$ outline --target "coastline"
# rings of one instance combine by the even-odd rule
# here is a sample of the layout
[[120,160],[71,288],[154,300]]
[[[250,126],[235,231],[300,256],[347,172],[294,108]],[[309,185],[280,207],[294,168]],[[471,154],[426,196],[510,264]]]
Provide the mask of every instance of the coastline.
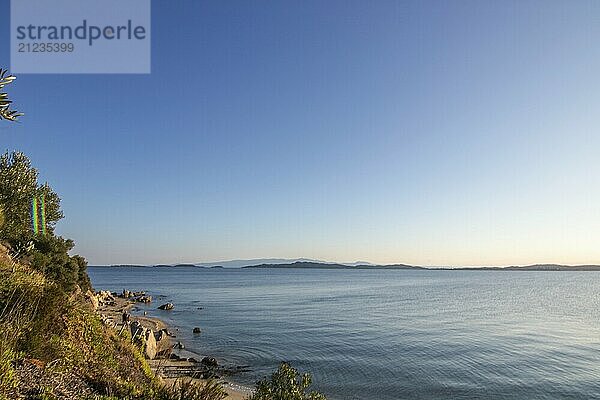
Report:
[[[111,302],[104,302],[100,301],[96,307],[96,312],[105,324],[110,326],[117,331],[123,329],[122,316],[123,312],[128,312],[131,316],[131,323],[138,322],[145,328],[154,331],[158,331],[165,330],[171,332],[169,325],[159,318],[142,315],[135,315],[131,314],[137,303],[132,298],[128,298],[112,293]],[[154,373],[165,385],[170,386],[177,382],[177,380],[184,379],[202,383],[206,382],[208,379],[194,377],[194,370],[200,363],[193,358],[185,357],[181,356],[182,350],[178,351],[174,349],[172,357],[165,357],[146,360]],[[252,394],[252,390],[237,384],[223,377],[218,377],[217,381],[222,384],[223,388],[228,395],[227,399],[236,400],[245,400]],[[168,376],[167,371],[177,371],[177,377]],[[186,349],[182,352],[186,355],[198,355]],[[99,291],[95,296],[102,296],[102,293],[109,293],[111,292]],[[175,335],[169,334],[170,338],[174,339]]]

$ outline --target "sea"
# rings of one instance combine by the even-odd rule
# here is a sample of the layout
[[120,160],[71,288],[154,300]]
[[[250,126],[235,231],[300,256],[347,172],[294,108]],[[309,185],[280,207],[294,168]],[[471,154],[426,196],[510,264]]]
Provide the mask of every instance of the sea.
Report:
[[[147,291],[155,299],[149,306],[139,305],[134,313],[146,312],[167,322],[187,349],[200,357],[213,356],[224,366],[249,366],[250,371],[230,377],[235,383],[251,388],[257,380],[270,375],[284,361],[303,372],[311,372],[314,388],[332,400],[453,399],[578,399],[600,399],[600,272],[425,270],[242,269],[236,268],[162,267],[89,267],[89,274],[95,288],[120,292],[124,289]],[[157,310],[158,305],[171,301],[176,307],[171,311]],[[201,334],[192,334],[193,327],[201,328]]]

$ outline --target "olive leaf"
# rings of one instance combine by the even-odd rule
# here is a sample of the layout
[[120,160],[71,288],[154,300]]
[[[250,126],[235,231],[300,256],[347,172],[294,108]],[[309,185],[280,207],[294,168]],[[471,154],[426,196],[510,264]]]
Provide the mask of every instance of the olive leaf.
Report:
[[[10,121],[16,121],[19,117],[24,115],[24,114],[14,110],[10,110],[10,106],[13,102],[8,98],[8,94],[4,92],[0,92],[0,120],[4,119]],[[13,82],[16,78],[15,76],[9,75],[7,70],[0,68],[0,89],[9,84]]]

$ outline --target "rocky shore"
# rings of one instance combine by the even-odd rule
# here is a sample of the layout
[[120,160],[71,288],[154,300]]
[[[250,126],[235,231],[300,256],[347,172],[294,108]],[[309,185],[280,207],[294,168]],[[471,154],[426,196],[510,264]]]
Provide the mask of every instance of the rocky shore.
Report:
[[[224,367],[220,366],[218,360],[209,356],[198,359],[191,354],[181,350],[186,346],[177,340],[176,336],[162,320],[152,317],[132,315],[130,313],[137,303],[150,304],[153,298],[144,292],[132,292],[124,289],[122,293],[116,293],[107,291],[89,292],[86,297],[98,314],[105,325],[110,327],[119,332],[128,329],[134,342],[143,349],[143,353],[154,373],[163,380],[166,384],[170,385],[177,379],[190,379],[202,381],[208,379],[216,379],[222,383],[229,396],[228,399],[239,400],[245,399],[251,392],[243,389],[227,381],[224,377],[247,371],[248,366]],[[168,303],[157,307],[164,310],[172,309],[175,305]]]

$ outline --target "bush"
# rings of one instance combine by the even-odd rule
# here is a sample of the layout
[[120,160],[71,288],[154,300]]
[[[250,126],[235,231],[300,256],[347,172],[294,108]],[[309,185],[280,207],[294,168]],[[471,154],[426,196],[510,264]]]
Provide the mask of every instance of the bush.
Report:
[[74,245],[73,241],[50,235],[37,237],[34,241],[34,249],[30,251],[27,259],[33,268],[41,272],[48,278],[55,282],[66,292],[72,291],[77,284],[83,292],[91,288],[91,284],[87,272],[87,263],[83,257],[77,256],[69,256],[68,252],[72,249]]
[[226,398],[227,396],[221,385],[214,381],[210,380],[204,383],[199,383],[195,382],[191,379],[179,380],[173,383],[171,387],[165,387],[155,396],[155,400],[221,400]]
[[273,373],[270,379],[265,379],[258,382],[256,391],[250,400],[326,400],[326,396],[314,391],[306,393],[311,384],[312,379],[310,375],[305,373],[301,377],[298,371],[286,363],[282,363],[277,371]]

